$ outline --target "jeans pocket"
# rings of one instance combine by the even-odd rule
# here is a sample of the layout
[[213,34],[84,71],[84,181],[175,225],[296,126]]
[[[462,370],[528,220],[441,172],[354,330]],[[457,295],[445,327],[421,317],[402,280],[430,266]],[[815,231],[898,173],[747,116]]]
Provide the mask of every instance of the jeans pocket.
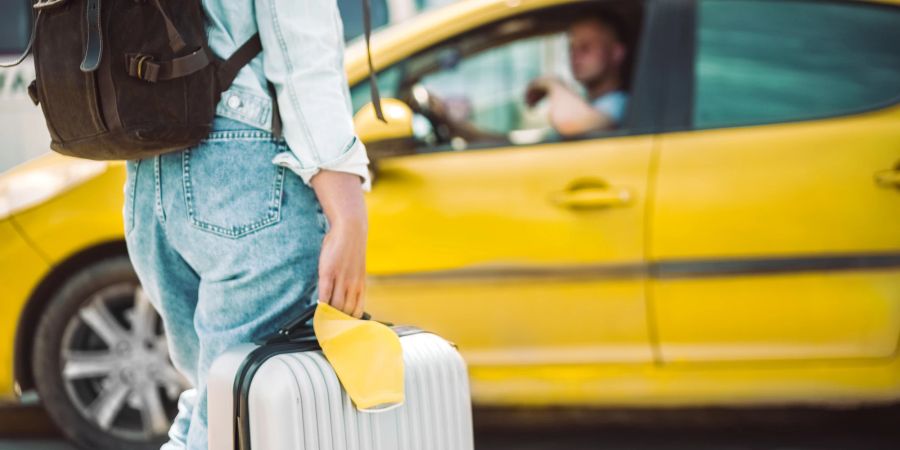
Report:
[[230,137],[205,140],[195,147],[183,150],[183,182],[185,202],[189,221],[197,229],[224,237],[235,239],[278,223],[281,219],[281,213],[285,168],[272,163],[271,159],[279,149],[279,144],[262,134],[246,133],[236,133]]
[[127,237],[134,228],[135,204],[134,206],[138,172],[142,159],[135,160],[126,160],[125,163],[126,178],[123,190],[124,195],[123,210],[124,233]]

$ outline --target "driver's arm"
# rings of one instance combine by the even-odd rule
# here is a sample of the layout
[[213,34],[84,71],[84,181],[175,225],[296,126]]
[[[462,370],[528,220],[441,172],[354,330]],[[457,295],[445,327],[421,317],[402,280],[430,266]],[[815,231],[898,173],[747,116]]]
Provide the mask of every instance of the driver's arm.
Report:
[[484,141],[505,141],[507,138],[506,134],[493,132],[481,129],[469,121],[465,120],[457,120],[451,117],[446,104],[443,100],[432,92],[429,92],[428,99],[428,110],[442,125],[446,126],[451,137],[460,137],[469,142]]
[[616,124],[612,117],[594,108],[577,93],[564,84],[558,81],[550,81],[548,86],[549,108],[549,117],[551,125],[563,136],[572,136],[594,131],[610,130],[614,128]]

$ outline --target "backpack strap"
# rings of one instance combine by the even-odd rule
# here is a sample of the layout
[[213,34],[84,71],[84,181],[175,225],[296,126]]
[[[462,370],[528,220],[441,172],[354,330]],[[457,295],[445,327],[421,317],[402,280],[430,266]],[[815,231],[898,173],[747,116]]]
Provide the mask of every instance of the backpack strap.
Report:
[[[234,80],[241,69],[258,55],[262,50],[261,38],[257,33],[241,46],[226,60],[220,64],[217,75],[219,92],[227,90]],[[282,138],[282,121],[280,116],[275,88],[271,82],[268,82],[267,88],[271,97],[272,105],[272,115],[271,130],[274,137],[278,138]]]
[[282,123],[279,110],[276,90],[274,85],[270,80],[268,83],[268,88],[272,101],[272,131],[273,135],[277,138],[282,138]]
[[166,27],[169,40],[169,46],[174,53],[178,53],[186,47],[186,43],[178,31],[173,22],[161,4],[159,0],[152,0],[152,2],[162,16]]
[[219,91],[226,91],[232,83],[243,66],[247,64],[262,51],[262,44],[259,34],[257,33],[238,48],[227,60],[223,61],[219,67],[217,75]]
[[[208,56],[198,51],[191,54],[166,63],[155,63],[155,65],[148,65],[147,71],[142,70],[144,64],[138,63],[136,73],[133,69],[134,57],[130,58],[126,54],[126,62],[128,66],[129,74],[143,80],[152,82],[184,76],[201,69],[210,62]],[[87,40],[84,56],[80,68],[84,72],[94,72],[99,66],[102,58],[103,48],[103,40],[101,26],[101,0],[87,0],[86,10]],[[152,2],[163,18],[169,40],[169,46],[173,52],[178,53],[186,47],[186,43],[163,7],[159,0],[152,0]],[[145,56],[136,60],[143,62],[150,58]],[[150,76],[143,76],[144,72]]]
[[372,61],[370,47],[371,21],[370,0],[362,0],[363,4],[364,22],[364,29],[369,70],[370,88],[370,93],[375,111],[376,117],[383,122],[387,123],[382,112],[379,92],[377,84],[375,72]]
[[211,63],[212,59],[207,48],[203,47],[190,54],[167,61],[155,61],[151,55],[136,53],[125,53],[126,72],[133,77],[150,82],[169,80],[189,75],[202,69]]
[[101,0],[87,0],[86,11],[87,35],[87,39],[84,56],[80,66],[81,71],[86,72],[94,72],[99,66],[102,55],[103,45],[103,41],[101,27]]

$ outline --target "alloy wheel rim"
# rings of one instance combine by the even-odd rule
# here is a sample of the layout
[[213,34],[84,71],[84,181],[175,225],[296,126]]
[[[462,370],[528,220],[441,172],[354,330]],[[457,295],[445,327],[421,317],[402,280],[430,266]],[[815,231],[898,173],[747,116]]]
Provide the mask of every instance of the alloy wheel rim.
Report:
[[177,410],[177,398],[190,385],[175,369],[170,360],[164,333],[159,317],[139,283],[123,282],[105,287],[92,295],[66,325],[63,335],[61,349],[61,377],[69,397],[82,416],[103,430],[118,437],[133,440],[142,440],[165,435]]

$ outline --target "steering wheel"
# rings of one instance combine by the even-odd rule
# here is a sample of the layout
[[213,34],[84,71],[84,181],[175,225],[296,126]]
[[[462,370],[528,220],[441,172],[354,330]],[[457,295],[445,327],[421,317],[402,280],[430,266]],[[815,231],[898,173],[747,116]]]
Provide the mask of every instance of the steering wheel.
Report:
[[421,83],[417,82],[410,87],[410,99],[409,103],[414,111],[422,115],[429,121],[438,144],[449,143],[454,135],[443,113],[434,110],[433,105],[438,101],[440,101],[438,97]]

